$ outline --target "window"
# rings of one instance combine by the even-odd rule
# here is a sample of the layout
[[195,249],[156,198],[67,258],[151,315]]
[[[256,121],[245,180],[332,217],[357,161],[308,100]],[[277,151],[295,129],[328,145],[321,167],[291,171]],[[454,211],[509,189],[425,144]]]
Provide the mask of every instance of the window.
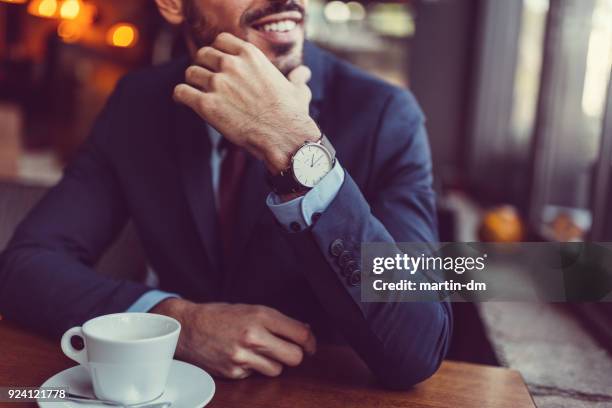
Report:
[[[591,203],[593,182],[600,153],[602,128],[604,116],[606,92],[610,78],[610,69],[612,61],[612,27],[609,23],[612,19],[612,0],[553,0],[550,4],[545,47],[541,88],[534,145],[533,161],[534,165],[530,214],[531,224],[548,239],[582,239],[592,226]],[[581,232],[578,236],[547,236],[548,226],[562,219]]]

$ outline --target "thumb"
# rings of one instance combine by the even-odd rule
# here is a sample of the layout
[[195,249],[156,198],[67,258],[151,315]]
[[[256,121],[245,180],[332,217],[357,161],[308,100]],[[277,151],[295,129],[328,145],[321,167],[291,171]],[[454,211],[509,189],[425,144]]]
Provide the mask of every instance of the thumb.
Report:
[[288,80],[295,85],[299,86],[303,86],[310,80],[311,76],[311,72],[309,68],[303,65],[301,65],[291,71],[288,75]]
[[290,72],[288,76],[288,80],[296,87],[300,96],[309,104],[312,96],[310,89],[307,84],[311,77],[311,72],[309,68],[303,65],[301,65]]

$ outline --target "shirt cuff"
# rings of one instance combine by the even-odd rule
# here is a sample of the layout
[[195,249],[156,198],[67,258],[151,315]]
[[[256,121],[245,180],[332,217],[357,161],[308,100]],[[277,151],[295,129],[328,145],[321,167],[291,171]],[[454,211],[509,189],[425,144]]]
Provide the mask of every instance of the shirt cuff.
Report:
[[137,312],[144,313],[150,311],[151,309],[162,301],[169,298],[176,298],[180,297],[178,295],[158,290],[152,290],[145,293],[132,304],[125,312]]
[[334,167],[320,182],[305,195],[283,203],[280,197],[273,192],[269,194],[266,200],[267,205],[279,223],[281,223],[288,230],[296,232],[311,226],[313,222],[313,215],[324,212],[337,195],[344,181],[345,173],[337,159]]

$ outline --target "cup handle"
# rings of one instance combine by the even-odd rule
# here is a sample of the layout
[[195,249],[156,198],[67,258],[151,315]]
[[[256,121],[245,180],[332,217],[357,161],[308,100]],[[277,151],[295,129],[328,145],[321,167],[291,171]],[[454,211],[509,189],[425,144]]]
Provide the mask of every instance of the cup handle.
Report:
[[[73,327],[64,333],[61,340],[61,348],[65,355],[80,364],[86,366],[88,362],[87,359],[86,347],[85,338],[81,327]],[[78,336],[82,338],[85,346],[82,350],[78,350],[73,347],[71,343],[72,336]]]

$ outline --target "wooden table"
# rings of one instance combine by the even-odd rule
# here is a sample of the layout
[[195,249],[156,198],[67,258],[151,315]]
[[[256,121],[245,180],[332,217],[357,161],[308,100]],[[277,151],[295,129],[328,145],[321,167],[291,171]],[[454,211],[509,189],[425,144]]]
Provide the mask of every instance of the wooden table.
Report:
[[[379,407],[392,408],[397,407],[430,408],[439,407],[468,408],[510,408],[535,407],[521,376],[515,370],[447,361],[433,377],[409,391],[393,392],[381,389],[374,381],[368,369],[350,348],[328,346],[320,348],[316,356],[306,360],[300,367],[288,370],[278,378],[273,379],[254,377],[239,381],[216,380],[217,390],[210,408],[274,408]],[[75,364],[61,353],[59,344],[22,330],[10,323],[0,320],[0,386],[39,386],[52,375]],[[26,404],[5,404],[0,406],[17,407]]]

